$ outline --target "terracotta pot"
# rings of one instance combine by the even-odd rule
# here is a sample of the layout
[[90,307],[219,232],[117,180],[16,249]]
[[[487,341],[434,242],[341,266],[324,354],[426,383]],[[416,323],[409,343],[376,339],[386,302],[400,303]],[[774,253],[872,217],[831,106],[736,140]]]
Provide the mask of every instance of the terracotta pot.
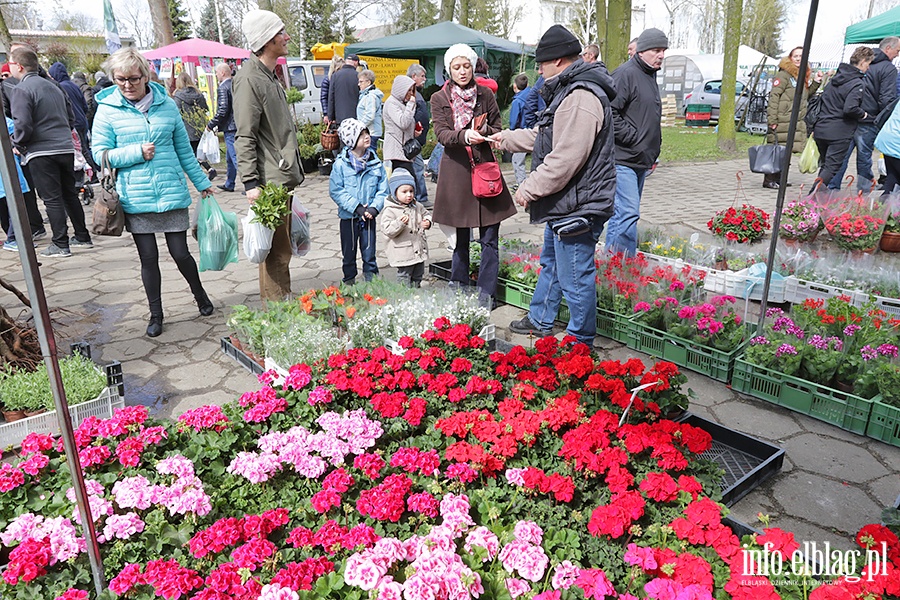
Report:
[[891,253],[900,252],[900,233],[890,232],[885,231],[880,242],[880,249],[884,252],[889,252]]
[[46,412],[46,409],[39,409],[35,411],[24,411],[25,416],[28,417],[32,417]]
[[864,249],[860,250],[851,250],[850,255],[856,258],[861,257],[866,254],[873,254],[878,247],[877,245],[869,248]]
[[792,247],[797,247],[801,244],[808,244],[814,242],[818,234],[818,229],[807,239],[793,238],[780,238],[787,246]]
[[232,344],[235,348],[236,349],[243,352],[243,348],[241,343],[239,339],[236,335],[230,335],[229,338]]
[[6,422],[12,422],[20,420],[25,418],[25,412],[21,410],[11,411],[6,410],[2,410],[3,416]]

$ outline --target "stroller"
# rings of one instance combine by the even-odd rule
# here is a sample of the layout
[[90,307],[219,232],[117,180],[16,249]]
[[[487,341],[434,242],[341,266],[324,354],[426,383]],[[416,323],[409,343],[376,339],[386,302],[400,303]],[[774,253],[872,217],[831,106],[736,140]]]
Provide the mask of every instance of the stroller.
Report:
[[93,176],[93,169],[83,155],[81,145],[80,139],[76,131],[72,129],[73,143],[75,148],[74,169],[75,188],[81,202],[85,206],[90,205],[94,197],[94,193],[90,182]]

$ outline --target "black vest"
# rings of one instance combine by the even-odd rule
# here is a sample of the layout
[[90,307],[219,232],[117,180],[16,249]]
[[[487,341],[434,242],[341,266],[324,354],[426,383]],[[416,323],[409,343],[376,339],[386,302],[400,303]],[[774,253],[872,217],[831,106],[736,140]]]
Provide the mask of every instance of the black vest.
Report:
[[553,148],[553,125],[555,113],[562,101],[574,90],[585,89],[594,94],[600,101],[603,107],[603,123],[601,131],[591,147],[588,159],[576,175],[559,191],[529,204],[531,223],[540,223],[566,216],[594,216],[608,219],[612,214],[616,183],[613,119],[607,95],[601,86],[593,82],[575,79],[557,89],[545,110],[539,114],[537,122],[538,132],[534,145],[532,157],[532,171],[538,167]]

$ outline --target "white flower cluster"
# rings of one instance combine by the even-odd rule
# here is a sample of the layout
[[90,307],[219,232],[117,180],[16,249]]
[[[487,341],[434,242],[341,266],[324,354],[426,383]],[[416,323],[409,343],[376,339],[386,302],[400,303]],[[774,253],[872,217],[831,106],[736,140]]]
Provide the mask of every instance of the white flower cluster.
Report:
[[417,337],[427,330],[433,329],[435,320],[442,316],[448,318],[452,324],[469,324],[476,333],[489,322],[490,312],[479,300],[478,296],[464,291],[442,290],[418,290],[415,294],[368,310],[363,314],[359,314],[350,321],[348,328],[352,344],[357,347],[371,347],[383,344],[386,339],[397,340],[404,336]]
[[277,364],[285,367],[297,364],[312,364],[317,360],[346,351],[346,342],[339,337],[338,330],[322,321],[314,318],[301,318],[290,322],[284,328],[272,329],[267,330],[263,337],[267,356]]

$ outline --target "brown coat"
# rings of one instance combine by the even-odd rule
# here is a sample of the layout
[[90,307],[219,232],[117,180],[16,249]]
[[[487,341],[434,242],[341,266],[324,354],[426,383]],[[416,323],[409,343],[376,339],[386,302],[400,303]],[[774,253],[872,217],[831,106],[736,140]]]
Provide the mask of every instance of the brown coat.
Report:
[[[773,81],[773,86],[769,94],[767,110],[768,122],[770,127],[766,142],[786,145],[788,132],[796,89],[795,83],[798,79],[799,70],[788,57],[784,57],[779,64],[780,69]],[[803,87],[799,113],[792,152],[801,153],[805,146],[807,139],[807,132],[805,120],[808,107],[808,97],[814,96],[819,87],[819,82],[811,81],[808,70],[807,75],[807,84]],[[773,135],[771,128],[773,124],[778,125]]]
[[[431,97],[432,120],[437,139],[445,147],[441,161],[433,214],[435,222],[454,227],[463,228],[495,225],[517,213],[505,180],[503,184],[503,191],[497,197],[478,199],[473,195],[471,185],[471,168],[465,146],[465,129],[454,131],[451,103],[448,89],[446,87]],[[486,136],[502,130],[500,112],[495,97],[489,88],[478,85],[474,115],[488,114],[486,124],[481,133]],[[495,160],[488,143],[472,146],[476,162]]]

